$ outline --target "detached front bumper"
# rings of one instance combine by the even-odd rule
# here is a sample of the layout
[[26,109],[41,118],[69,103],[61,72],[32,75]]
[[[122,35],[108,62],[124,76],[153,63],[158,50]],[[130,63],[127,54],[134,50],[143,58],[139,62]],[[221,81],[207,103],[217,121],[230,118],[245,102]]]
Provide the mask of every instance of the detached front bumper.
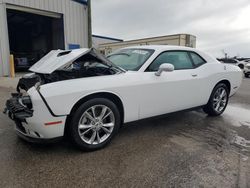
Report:
[[8,115],[10,119],[12,119],[15,123],[15,128],[18,135],[24,139],[30,142],[50,142],[56,140],[64,135],[64,129],[67,116],[56,116],[51,114],[38,92],[35,88],[31,88],[28,92],[30,99],[32,102],[31,106],[23,105],[22,100],[23,96],[19,93],[14,93],[10,99],[6,101],[6,107],[4,113]]
[[16,120],[25,121],[25,119],[33,116],[33,110],[30,109],[21,104],[20,99],[21,101],[22,94],[18,93],[12,93],[12,98],[6,101],[6,107],[4,111],[4,113],[8,114],[9,116],[12,120]]
[[27,123],[25,118],[29,118],[33,116],[33,110],[30,109],[22,104],[21,103],[20,101],[22,97],[22,94],[20,93],[12,93],[12,98],[6,101],[6,106],[4,110],[4,113],[8,115],[10,119],[11,119],[15,122],[16,126],[16,130],[22,134],[22,135],[26,135],[27,134],[26,130],[22,125],[22,123]]

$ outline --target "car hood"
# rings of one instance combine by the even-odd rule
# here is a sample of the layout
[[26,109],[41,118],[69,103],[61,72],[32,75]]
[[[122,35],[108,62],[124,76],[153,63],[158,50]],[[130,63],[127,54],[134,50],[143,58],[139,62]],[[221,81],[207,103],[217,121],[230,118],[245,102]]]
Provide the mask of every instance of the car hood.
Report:
[[33,72],[45,74],[50,74],[56,70],[61,69],[71,64],[77,59],[84,55],[89,54],[100,60],[104,64],[110,66],[116,66],[105,57],[99,53],[93,48],[90,49],[86,48],[80,48],[82,49],[68,50],[53,50],[50,52],[31,67],[30,68],[29,70]]

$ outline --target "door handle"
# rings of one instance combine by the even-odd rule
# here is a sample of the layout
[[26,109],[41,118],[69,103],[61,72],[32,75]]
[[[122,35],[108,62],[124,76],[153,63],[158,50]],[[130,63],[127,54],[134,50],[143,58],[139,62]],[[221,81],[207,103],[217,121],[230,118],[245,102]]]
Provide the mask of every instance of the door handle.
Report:
[[195,74],[192,74],[192,77],[197,77],[199,75]]

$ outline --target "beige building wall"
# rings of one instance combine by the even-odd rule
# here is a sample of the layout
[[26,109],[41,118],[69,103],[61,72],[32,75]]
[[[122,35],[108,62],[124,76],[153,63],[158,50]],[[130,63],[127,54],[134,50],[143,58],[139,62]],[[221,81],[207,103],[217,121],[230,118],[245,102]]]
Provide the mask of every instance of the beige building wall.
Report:
[[192,35],[186,34],[177,34],[175,35],[170,35],[157,37],[147,38],[135,40],[126,41],[122,42],[107,43],[101,44],[99,46],[99,51],[104,54],[106,55],[118,49],[131,46],[150,45],[169,45],[186,46],[195,48],[196,46],[196,37]]

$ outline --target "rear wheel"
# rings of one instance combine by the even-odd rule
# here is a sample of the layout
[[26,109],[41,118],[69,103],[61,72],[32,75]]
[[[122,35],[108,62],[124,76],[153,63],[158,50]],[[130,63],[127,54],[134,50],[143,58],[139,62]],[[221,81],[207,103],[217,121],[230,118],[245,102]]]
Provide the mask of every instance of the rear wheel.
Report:
[[77,109],[72,118],[70,128],[70,133],[72,140],[80,149],[89,151],[94,150],[101,149],[110,142],[117,132],[120,126],[120,115],[118,110],[115,104],[111,101],[107,99],[101,98],[95,98],[97,99],[92,99],[83,104]]
[[215,116],[221,115],[224,111],[225,110],[228,103],[229,94],[229,90],[225,84],[223,83],[218,83],[213,90],[209,100],[207,104],[203,109],[208,115]]

